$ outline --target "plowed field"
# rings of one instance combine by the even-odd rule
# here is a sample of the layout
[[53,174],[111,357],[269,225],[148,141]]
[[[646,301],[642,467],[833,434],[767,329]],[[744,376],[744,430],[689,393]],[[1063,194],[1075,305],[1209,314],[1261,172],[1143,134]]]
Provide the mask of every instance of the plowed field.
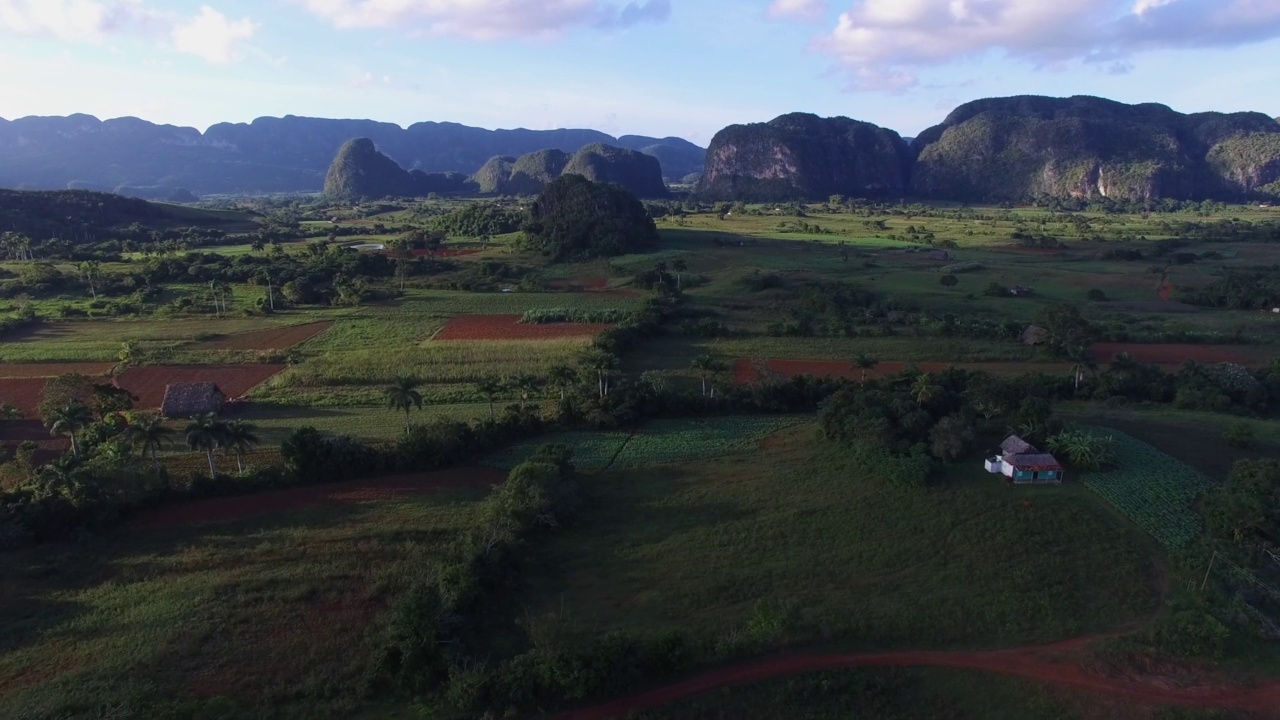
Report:
[[[1069,372],[1070,365],[1051,363],[1004,362],[976,363],[948,363],[926,362],[914,363],[892,362],[881,362],[875,368],[865,371],[868,379],[896,374],[911,364],[925,372],[939,372],[953,366],[971,370],[988,372],[994,374],[1019,374],[1033,372]],[[828,376],[856,380],[863,378],[863,371],[850,361],[806,360],[768,360],[764,363],[768,372],[785,379],[806,374],[818,377]],[[760,379],[761,372],[757,361],[739,358],[734,365],[734,383],[747,384]]]
[[208,522],[218,522],[294,510],[321,504],[345,504],[369,502],[412,495],[444,488],[471,486],[490,486],[503,483],[507,473],[492,468],[472,467],[305,487],[234,497],[207,499],[160,508],[143,514],[136,519],[134,526],[144,528],[182,527]]
[[521,315],[461,315],[453,317],[436,336],[434,340],[546,340],[575,337],[588,337],[596,335],[612,327],[612,324],[594,323],[562,323],[544,324],[520,323]]
[[37,407],[41,401],[44,388],[48,380],[42,377],[27,377],[29,378],[0,379],[0,403],[7,403],[15,407],[27,418],[35,417]]
[[1137,361],[1167,365],[1179,365],[1188,359],[1203,363],[1218,363],[1227,362],[1245,365],[1264,365],[1272,359],[1273,353],[1266,348],[1255,346],[1173,344],[1097,343],[1090,348],[1096,360],[1108,363],[1115,355],[1127,352]]
[[283,364],[240,364],[235,365],[196,365],[140,366],[130,368],[117,378],[115,384],[138,397],[137,407],[143,409],[154,409],[159,407],[163,400],[166,385],[177,383],[215,382],[229,400],[240,397],[286,368]]
[[331,327],[333,323],[327,321],[294,326],[260,330],[234,334],[222,339],[202,344],[204,348],[219,350],[287,350],[308,340]]
[[0,364],[0,378],[50,378],[67,374],[77,373],[92,377],[106,375],[114,368],[114,363],[12,363],[10,364]]

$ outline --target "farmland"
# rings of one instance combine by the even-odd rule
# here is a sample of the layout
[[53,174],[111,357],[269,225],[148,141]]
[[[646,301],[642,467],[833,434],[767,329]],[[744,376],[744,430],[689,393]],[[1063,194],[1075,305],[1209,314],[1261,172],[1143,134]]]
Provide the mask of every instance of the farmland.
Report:
[[[923,651],[976,653],[1132,631],[1158,613],[1181,616],[1221,602],[1225,589],[1188,597],[1214,548],[1200,509],[1240,459],[1272,459],[1280,446],[1273,361],[1280,349],[1280,315],[1194,303],[1193,294],[1239,272],[1280,263],[1277,245],[1183,232],[1185,223],[1266,221],[1255,209],[1132,215],[944,205],[727,209],[667,202],[657,245],[614,257],[552,263],[512,234],[487,240],[448,237],[445,249],[401,255],[342,251],[342,244],[394,242],[464,201],[434,200],[397,209],[341,208],[341,230],[383,223],[386,229],[323,246],[332,223],[313,217],[275,246],[230,245],[106,259],[95,289],[75,263],[57,263],[63,278],[28,300],[11,288],[0,304],[16,321],[0,343],[0,398],[25,416],[0,427],[8,459],[23,441],[37,442],[41,462],[69,453],[70,438],[35,416],[46,382],[71,371],[130,391],[139,410],[157,407],[169,383],[212,382],[237,403],[225,415],[253,428],[242,474],[229,446],[214,452],[221,475],[211,480],[205,452],[187,447],[187,420],[171,419],[157,453],[167,481],[140,503],[74,535],[94,542],[44,545],[0,556],[7,582],[0,592],[0,649],[0,716],[80,717],[84,708],[125,708],[154,717],[479,717],[449,705],[473,676],[503,672],[520,653],[600,666],[599,643],[684,641],[683,673],[783,655]],[[480,536],[484,493],[548,443],[572,450],[578,512],[522,539],[508,577],[476,584],[493,616],[465,641],[476,646],[438,697],[389,685],[377,655],[412,587],[439,582],[441,558]],[[1077,695],[958,670],[862,670],[762,681],[648,710],[642,717],[902,716],[999,717],[1069,716],[1083,706],[1107,718],[1124,710]],[[1065,422],[1114,431],[1120,461],[1112,471],[1068,473],[1063,487],[1011,488],[981,471],[981,457],[1010,431],[1047,434]],[[1079,353],[1054,341],[1024,342],[1025,331],[1065,304],[1091,327]],[[837,395],[859,399],[847,428],[883,440],[878,454],[824,429]],[[294,470],[287,446],[301,427],[318,432],[326,464]],[[151,469],[142,447],[101,444],[84,463]],[[610,698],[585,691],[537,697],[547,713]],[[81,480],[50,470],[32,487],[70,493]],[[617,695],[671,680],[621,671]],[[1162,379],[1111,366],[1117,354],[1157,365]],[[25,284],[31,268],[8,261],[0,286]],[[904,483],[895,468],[923,459],[926,472]],[[1051,236],[1056,247],[1030,247],[1013,235]],[[30,471],[16,460],[6,463],[5,484]],[[1216,374],[1185,363],[1245,365]],[[1246,427],[1244,447],[1222,439]]]
[[1199,520],[1193,508],[1194,500],[1208,488],[1208,481],[1194,470],[1148,445],[1121,433],[1111,432],[1117,443],[1116,469],[1085,474],[1081,481],[1164,545],[1172,549],[1183,548],[1198,536],[1200,529]]

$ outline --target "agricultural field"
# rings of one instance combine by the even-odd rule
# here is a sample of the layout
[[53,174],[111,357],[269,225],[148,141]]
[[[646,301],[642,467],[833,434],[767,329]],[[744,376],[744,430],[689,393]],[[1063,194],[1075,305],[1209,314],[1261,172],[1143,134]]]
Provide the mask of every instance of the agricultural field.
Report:
[[1170,549],[1183,548],[1200,534],[1200,521],[1192,506],[1196,498],[1210,486],[1208,480],[1190,467],[1144,443],[1119,432],[1108,431],[1116,442],[1116,467],[1110,471],[1086,473],[1080,478],[1083,484],[1098,494],[1136,524]]

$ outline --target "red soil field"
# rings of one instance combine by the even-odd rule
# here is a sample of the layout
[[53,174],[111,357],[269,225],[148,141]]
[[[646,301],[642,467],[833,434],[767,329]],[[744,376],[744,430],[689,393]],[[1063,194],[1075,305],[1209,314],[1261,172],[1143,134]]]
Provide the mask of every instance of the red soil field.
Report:
[[330,328],[333,323],[326,321],[300,325],[237,333],[222,339],[202,344],[204,348],[222,350],[287,350],[306,341]]
[[91,377],[106,375],[116,366],[112,363],[98,363],[83,362],[79,363],[26,363],[0,364],[0,378],[52,378],[67,374],[77,373]]
[[595,323],[562,323],[542,324],[520,323],[521,315],[460,315],[452,318],[433,339],[442,340],[545,340],[574,337],[591,337],[611,328],[613,324]]
[[231,365],[194,365],[138,366],[129,368],[114,381],[117,386],[127,390],[139,398],[136,406],[141,409],[156,409],[162,404],[166,385],[178,383],[215,382],[228,399],[239,398],[271,377],[285,369],[285,364],[235,364]]
[[35,418],[36,410],[43,396],[43,391],[49,379],[41,377],[28,378],[6,379],[0,380],[0,403],[7,403],[13,405],[27,418]]
[[1280,682],[1247,688],[1218,685],[1185,688],[1171,687],[1160,678],[1114,678],[1091,672],[1061,655],[1079,650],[1099,638],[1083,638],[1054,645],[987,652],[894,652],[873,654],[811,655],[771,658],[710,672],[686,681],[595,707],[561,715],[561,720],[605,720],[660,707],[719,688],[833,668],[884,666],[926,666],[976,670],[1018,677],[1052,685],[1143,704],[1221,708],[1273,715],[1280,706]]
[[607,288],[609,281],[608,277],[601,276],[596,277],[577,279],[553,280],[548,282],[547,286],[553,289],[560,290],[585,291],[599,291]]
[[288,489],[235,497],[206,499],[159,508],[142,513],[132,522],[135,528],[162,528],[191,526],[202,523],[232,520],[294,510],[323,504],[352,504],[404,497],[441,489],[474,486],[490,486],[502,483],[507,474],[494,468],[470,467],[425,473],[394,476],[370,480],[363,480]]
[[[881,362],[873,369],[866,372],[866,378],[876,378],[899,373],[911,364],[925,372],[939,372],[954,367],[1000,374],[1016,374],[1030,372],[1068,372],[1071,366],[1058,363],[1007,362],[959,363],[922,362],[916,363],[891,362]],[[863,378],[863,371],[850,361],[804,360],[766,360],[765,364],[769,372],[774,373],[785,379],[806,374],[819,377],[828,376],[857,380]],[[734,384],[748,384],[760,378],[756,360],[740,359],[734,362]]]
[[1218,363],[1227,362],[1245,365],[1264,365],[1273,358],[1268,349],[1252,346],[1173,344],[1095,343],[1091,349],[1094,358],[1105,363],[1116,355],[1127,351],[1137,361],[1167,365],[1179,365],[1188,359],[1203,363]]

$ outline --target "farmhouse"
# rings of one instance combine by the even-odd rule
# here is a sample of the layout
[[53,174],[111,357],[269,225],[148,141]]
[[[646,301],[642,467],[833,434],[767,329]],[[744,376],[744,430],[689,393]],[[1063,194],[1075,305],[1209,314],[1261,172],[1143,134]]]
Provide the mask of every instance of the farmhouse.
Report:
[[179,383],[167,385],[161,407],[161,414],[170,418],[188,418],[209,413],[216,413],[221,410],[227,399],[215,383]]
[[1000,454],[986,459],[984,466],[989,473],[1003,475],[1013,484],[1061,484],[1063,477],[1063,467],[1051,454],[1043,453],[1016,435],[1011,435],[1000,445]]

